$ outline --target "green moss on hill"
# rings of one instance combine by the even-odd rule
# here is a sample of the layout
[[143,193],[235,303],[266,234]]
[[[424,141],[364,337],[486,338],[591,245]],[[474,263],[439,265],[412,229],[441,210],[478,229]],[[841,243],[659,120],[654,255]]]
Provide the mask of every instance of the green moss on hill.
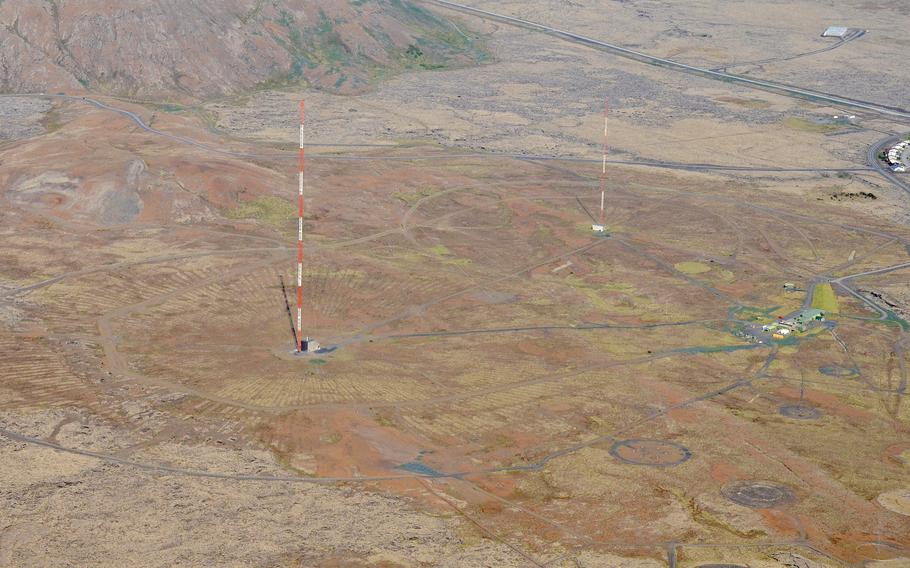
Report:
[[258,220],[267,225],[280,229],[287,227],[289,222],[296,217],[297,211],[292,204],[282,199],[272,196],[260,196],[253,200],[241,204],[237,207],[224,212],[224,216],[230,219]]

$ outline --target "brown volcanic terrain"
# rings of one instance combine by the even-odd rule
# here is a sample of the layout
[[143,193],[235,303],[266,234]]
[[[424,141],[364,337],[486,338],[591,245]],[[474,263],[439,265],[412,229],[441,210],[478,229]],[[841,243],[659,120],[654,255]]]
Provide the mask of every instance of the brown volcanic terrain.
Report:
[[[743,321],[796,310],[803,296],[779,290],[783,280],[805,281],[835,268],[843,275],[905,263],[908,229],[770,184],[733,183],[717,174],[612,169],[611,237],[590,237],[595,170],[590,164],[528,162],[494,157],[460,158],[426,147],[426,159],[408,157],[415,148],[310,157],[305,288],[307,331],[337,350],[312,358],[293,358],[279,278],[292,279],[294,211],[288,196],[295,154],[271,151],[255,159],[224,154],[257,152],[256,146],[233,145],[217,153],[136,129],[132,119],[75,99],[55,102],[58,130],[2,147],[3,225],[2,432],[4,558],[8,565],[127,556],[163,549],[150,565],[203,565],[209,559],[304,566],[528,566],[661,566],[670,542],[683,567],[726,562],[780,568],[785,557],[829,567],[862,559],[901,557],[910,525],[901,492],[908,475],[905,335],[844,295],[835,334],[822,330],[781,346],[748,343],[736,334]],[[730,501],[730,485],[761,482],[787,498],[758,507]],[[144,540],[103,550],[79,518],[92,518],[121,541],[143,527]],[[156,125],[206,143],[213,141],[192,119],[165,114]],[[815,419],[788,418],[779,409],[794,404],[817,411]],[[265,533],[253,550],[235,544],[257,530]],[[139,504],[135,514],[117,503],[127,493]],[[868,283],[896,282],[897,272],[866,279]],[[182,539],[176,523],[201,541]],[[38,157],[55,155],[52,172]],[[146,121],[155,113],[129,105]],[[290,548],[279,534],[302,544]]]
[[[0,566],[166,566],[688,568],[898,568],[910,563],[910,324],[905,320],[910,256],[907,194],[863,164],[867,145],[904,126],[874,115],[832,124],[835,109],[672,74],[489,22],[468,20],[457,28],[492,49],[497,63],[445,72],[400,74],[355,97],[313,89],[278,89],[202,103],[154,104],[99,95],[0,97]],[[297,104],[307,99],[304,329],[330,350],[294,357],[283,286],[295,279]],[[833,282],[826,324],[781,340],[750,341],[749,328],[800,309],[813,282]],[[713,21],[737,21],[717,3],[663,4],[633,0],[609,5],[628,25],[603,32],[625,37],[714,5]],[[596,213],[602,85],[617,105],[609,134],[619,151],[608,168],[608,235],[591,235],[592,213]],[[596,4],[538,0],[511,4],[521,15],[579,29],[598,26]],[[810,1],[796,0],[786,48],[820,43]],[[404,18],[411,5],[353,2],[330,8],[369,22],[369,6],[383,6],[377,17]],[[278,2],[236,4],[270,24],[283,18]],[[383,73],[435,66],[414,53],[407,65],[391,56]],[[302,44],[318,45],[319,29],[307,28]],[[844,58],[862,39],[824,54]],[[704,41],[676,30],[673,43]],[[869,201],[834,197],[873,192]],[[126,68],[155,65],[152,56]],[[228,69],[226,84],[244,83]]]
[[481,53],[449,22],[408,1],[374,0],[353,3],[324,0],[309,1],[167,0],[126,4],[106,1],[10,0],[0,3],[0,90],[11,92],[35,92],[84,90],[120,95],[180,99],[221,96],[267,86],[304,84],[344,93],[363,91],[373,79],[404,69],[432,69],[463,65],[476,61]]

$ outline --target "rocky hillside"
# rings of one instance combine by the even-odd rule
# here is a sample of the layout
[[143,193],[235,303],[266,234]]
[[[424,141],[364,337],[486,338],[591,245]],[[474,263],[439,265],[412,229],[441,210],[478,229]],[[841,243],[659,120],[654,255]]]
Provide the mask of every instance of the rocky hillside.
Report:
[[239,93],[257,88],[307,84],[340,93],[362,92],[376,78],[408,69],[431,69],[472,64],[483,55],[454,24],[406,0],[145,0],[141,2],[122,2],[111,0],[0,0],[0,90],[7,92],[74,91],[85,90],[119,95],[197,100]]

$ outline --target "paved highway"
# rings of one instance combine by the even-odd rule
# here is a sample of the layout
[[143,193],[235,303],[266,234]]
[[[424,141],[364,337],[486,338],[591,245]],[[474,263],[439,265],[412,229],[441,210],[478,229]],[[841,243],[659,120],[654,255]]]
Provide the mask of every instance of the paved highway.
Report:
[[692,66],[672,60],[654,56],[564,30],[538,23],[445,0],[420,0],[422,1],[494,21],[537,31],[575,43],[581,44],[640,62],[713,79],[810,101],[870,112],[891,118],[910,122],[910,112],[902,109],[810,90],[765,80],[755,79],[714,70]]

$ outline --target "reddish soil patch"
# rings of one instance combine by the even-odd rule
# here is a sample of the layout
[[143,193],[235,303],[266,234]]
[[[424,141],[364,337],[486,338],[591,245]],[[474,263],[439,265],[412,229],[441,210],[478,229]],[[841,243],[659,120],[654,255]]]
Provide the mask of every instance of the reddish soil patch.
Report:
[[261,426],[259,437],[287,462],[292,462],[296,453],[314,455],[316,468],[315,474],[322,477],[368,475],[400,475],[406,472],[396,469],[399,465],[414,460],[423,448],[423,443],[397,430],[377,424],[367,412],[353,410],[298,412],[283,415]]
[[[857,425],[867,423],[875,417],[872,413],[852,406],[841,403],[836,396],[808,388],[804,390],[804,399],[812,405],[825,409],[830,414],[839,416],[846,419],[852,424]],[[774,394],[788,400],[800,400],[800,392],[797,387],[789,386],[781,386],[774,390]]]
[[745,473],[734,465],[726,462],[712,462],[710,469],[710,477],[721,484],[724,484],[737,479],[742,479],[745,477]]

